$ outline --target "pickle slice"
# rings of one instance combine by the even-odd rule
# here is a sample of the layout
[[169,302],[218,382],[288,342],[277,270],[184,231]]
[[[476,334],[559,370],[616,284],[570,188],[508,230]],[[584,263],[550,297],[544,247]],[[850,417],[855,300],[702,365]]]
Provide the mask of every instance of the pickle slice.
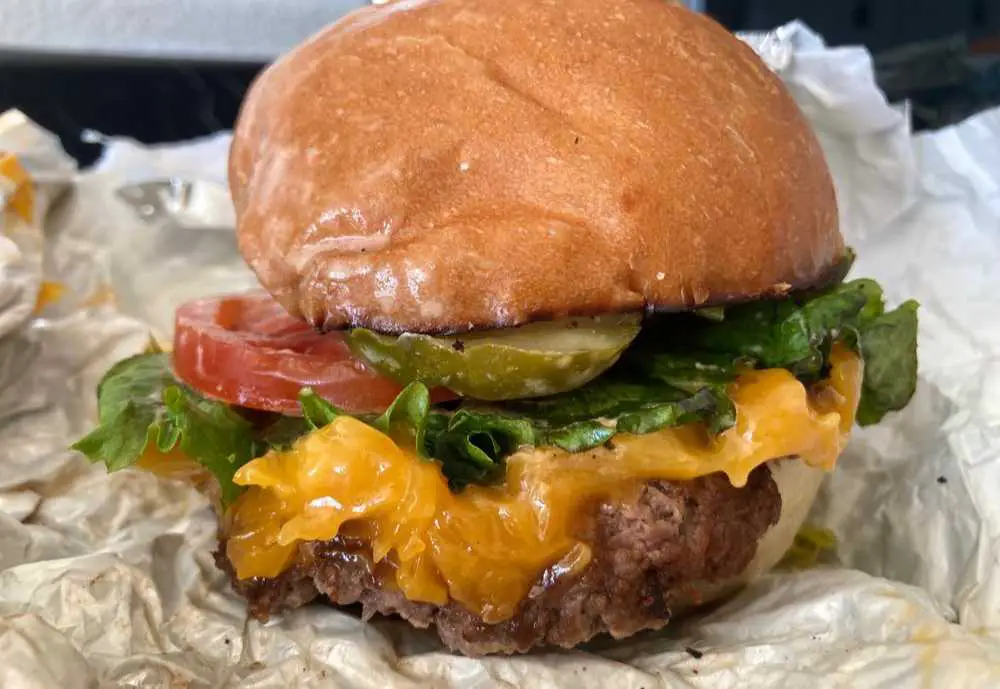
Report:
[[577,388],[601,374],[615,362],[640,331],[641,317],[637,314],[565,319],[511,328],[440,337],[420,334],[384,335],[365,329],[354,329],[346,332],[346,340],[353,353],[381,373],[404,383],[419,381],[432,386],[444,386],[463,396],[483,400],[500,400],[544,396]]

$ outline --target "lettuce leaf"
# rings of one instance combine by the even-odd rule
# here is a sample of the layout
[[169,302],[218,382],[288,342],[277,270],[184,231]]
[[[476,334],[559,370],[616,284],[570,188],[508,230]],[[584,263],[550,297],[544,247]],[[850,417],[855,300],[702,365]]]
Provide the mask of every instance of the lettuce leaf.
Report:
[[305,421],[311,430],[319,429],[331,423],[336,417],[344,414],[344,412],[326,400],[320,397],[310,388],[303,388],[298,397],[299,404]]
[[[555,446],[570,452],[578,452],[601,445],[620,432],[645,433],[702,419],[712,423],[717,414],[727,426],[735,422],[735,411],[730,400],[713,389],[704,389],[693,395],[660,384],[652,390],[636,385],[610,385],[599,391],[592,388],[580,392],[521,402],[518,407],[466,407],[451,411],[431,408],[429,390],[421,383],[410,383],[383,415],[358,417],[389,435],[401,445],[414,450],[423,458],[439,462],[451,488],[457,491],[470,484],[489,484],[503,479],[506,458],[524,446]],[[343,412],[308,389],[300,394],[300,403],[309,426],[315,428],[330,422]]]
[[81,451],[93,460],[105,463],[110,471],[119,470],[135,463],[149,444],[170,444],[166,434],[160,442],[160,427],[166,412],[161,400],[162,390],[177,383],[164,364],[166,357],[162,354],[136,355],[117,363],[102,378],[97,391],[99,424],[93,431],[73,445],[73,449]]
[[251,424],[225,404],[209,400],[179,383],[171,371],[169,354],[149,353],[135,356],[117,363],[103,378],[98,388],[99,424],[95,429],[72,446],[93,461],[104,463],[111,472],[134,465],[145,453],[153,448],[165,453],[177,448],[201,464],[218,479],[223,503],[228,506],[242,490],[231,481],[238,468],[268,450],[268,445],[257,437]]
[[390,437],[397,443],[405,447],[424,448],[427,422],[431,407],[429,390],[422,384],[410,384],[400,393],[384,413],[371,421],[373,426]]
[[705,422],[714,432],[721,432],[735,423],[735,410],[723,387],[714,383],[674,385],[657,380],[621,380],[612,374],[575,390],[548,397],[524,400],[506,404],[505,408],[529,418],[540,431],[545,444],[551,444],[573,452],[580,451],[602,444],[618,433],[648,433],[668,427],[699,421]]
[[910,401],[916,389],[918,364],[917,357],[918,303],[910,299],[895,310],[881,314],[864,323],[859,332],[859,345],[865,365],[865,371],[861,398],[857,414],[857,422],[862,426],[878,423],[888,412],[902,409]]
[[[652,318],[617,364],[599,378],[578,389],[552,396],[486,405],[464,400],[457,408],[432,408],[428,387],[417,381],[407,386],[383,414],[359,417],[426,459],[439,462],[452,490],[502,480],[506,458],[522,446],[554,446],[575,453],[608,443],[619,433],[642,434],[697,421],[716,434],[734,425],[737,415],[726,386],[749,368],[787,368],[807,384],[828,374],[830,347],[839,340],[861,353],[866,365],[857,420],[862,425],[876,423],[888,413],[905,407],[915,391],[917,375],[917,303],[910,301],[887,313],[881,288],[872,280],[855,280],[787,298]],[[112,471],[135,464],[152,446],[164,453],[178,447],[219,479],[224,503],[229,504],[241,491],[232,482],[233,474],[247,462],[272,448],[287,449],[302,435],[328,424],[344,412],[306,388],[300,393],[301,419],[269,414],[243,415],[186,387],[174,377],[167,354],[152,352],[121,361],[106,374],[98,389],[100,425],[73,446]]]
[[861,324],[881,314],[884,308],[882,290],[874,281],[862,279],[840,284],[807,300],[791,299],[748,303],[728,308],[723,320],[716,323],[701,323],[681,336],[673,347],[685,356],[700,362],[706,355],[733,361],[740,359],[760,368],[786,368],[798,374],[815,376],[821,373],[830,344],[848,333],[856,332]]
[[423,454],[440,462],[452,488],[458,489],[470,483],[489,483],[503,478],[504,459],[522,446],[554,446],[570,452],[580,452],[602,445],[619,433],[649,433],[671,426],[703,421],[715,430],[735,424],[735,411],[728,396],[714,388],[705,388],[693,394],[661,384],[646,386],[613,382],[596,384],[551,397],[520,401],[500,407],[462,408],[454,412],[431,411],[426,427]]
[[833,343],[839,340],[860,353],[866,362],[858,420],[862,426],[878,422],[887,412],[901,410],[911,399],[917,382],[917,303],[910,300],[892,312],[886,312],[882,289],[874,280],[858,279],[806,294],[800,294],[784,300],[755,302],[726,308],[718,321],[689,315],[670,315],[645,327],[636,344],[626,352],[622,362],[624,368],[689,391],[708,386],[719,387],[735,379],[743,368],[786,368],[808,384],[827,374],[829,353]]
[[488,484],[503,480],[506,457],[516,452],[519,447],[536,445],[538,437],[536,430],[529,420],[505,415],[500,413],[465,410],[459,410],[451,414],[438,412],[430,417],[425,442],[421,447],[424,455],[439,461],[452,490],[459,490],[470,484]]
[[[439,462],[451,488],[457,491],[471,483],[485,484],[503,479],[505,458],[523,445],[534,445],[537,437],[534,427],[528,420],[509,417],[503,413],[462,409],[453,413],[431,409],[429,389],[422,383],[416,382],[406,386],[382,415],[361,415],[356,417],[392,437],[396,443],[414,451],[422,458]],[[307,388],[298,395],[303,414],[310,428],[318,428],[331,422],[343,412]]]

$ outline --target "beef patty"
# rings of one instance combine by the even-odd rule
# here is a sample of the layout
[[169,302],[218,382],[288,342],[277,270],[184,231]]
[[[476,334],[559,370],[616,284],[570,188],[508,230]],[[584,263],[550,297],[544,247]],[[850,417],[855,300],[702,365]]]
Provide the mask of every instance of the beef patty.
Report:
[[365,616],[397,614],[419,628],[434,626],[446,646],[467,655],[524,652],[534,647],[549,645],[572,647],[606,631],[616,638],[665,626],[675,609],[697,602],[699,587],[739,576],[752,561],[762,534],[781,517],[781,496],[766,464],[752,472],[745,488],[733,488],[725,475],[717,474],[688,481],[646,483],[634,504],[602,504],[597,511],[591,563],[577,577],[550,582],[544,574],[511,619],[490,625],[454,601],[443,606],[409,601],[397,590],[381,587],[371,561],[364,551],[336,541],[302,543],[294,565],[277,577],[237,580],[225,552],[225,537],[216,556],[219,567],[228,572],[237,591],[247,598],[251,614],[261,620],[278,611],[301,606],[320,596],[334,605],[361,604]]

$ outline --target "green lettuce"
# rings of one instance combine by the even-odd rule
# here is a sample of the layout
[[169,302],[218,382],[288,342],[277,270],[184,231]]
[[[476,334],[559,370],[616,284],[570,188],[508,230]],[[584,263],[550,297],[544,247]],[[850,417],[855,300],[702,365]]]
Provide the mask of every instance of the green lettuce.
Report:
[[794,295],[786,300],[756,302],[728,307],[712,321],[692,315],[671,315],[649,325],[623,358],[622,367],[689,391],[711,385],[717,389],[736,378],[744,368],[786,368],[806,383],[815,382],[827,374],[832,343],[840,341],[861,354],[866,365],[857,421],[862,425],[877,423],[886,413],[902,409],[914,394],[917,378],[917,302],[909,301],[892,311],[885,311],[884,295],[877,282],[861,278],[806,295]]
[[425,456],[438,460],[452,490],[458,490],[470,484],[488,484],[503,480],[506,457],[516,452],[519,447],[538,444],[537,431],[527,419],[513,417],[500,413],[460,410],[450,414],[438,413],[431,417],[422,451]]
[[[470,484],[489,484],[503,479],[506,456],[525,446],[555,446],[573,453],[602,445],[618,433],[644,433],[700,420],[711,422],[715,415],[725,416],[728,426],[735,422],[735,413],[730,400],[712,390],[703,390],[691,395],[659,385],[650,391],[637,386],[626,394],[616,386],[599,394],[591,387],[549,398],[521,402],[515,407],[496,407],[468,406],[452,411],[431,408],[428,387],[419,382],[408,384],[384,414],[377,416],[363,415],[358,418],[381,430],[405,447],[413,449],[423,458],[439,462],[451,488],[458,490]],[[306,388],[299,397],[305,419],[312,429],[329,423],[344,412]]]
[[169,355],[162,353],[148,353],[131,357],[116,364],[103,378],[98,388],[99,425],[72,446],[93,460],[103,462],[111,472],[134,465],[148,449],[154,447],[163,453],[177,448],[200,463],[219,480],[223,504],[229,504],[242,490],[232,482],[233,475],[244,464],[265,452],[269,446],[260,440],[249,422],[225,404],[207,399],[178,382],[171,371]]
[[[828,375],[831,346],[838,341],[862,354],[865,370],[857,419],[861,425],[876,423],[888,413],[905,407],[914,393],[917,376],[917,303],[911,301],[886,312],[881,288],[872,280],[854,280],[784,299],[652,317],[618,363],[599,378],[575,390],[547,397],[486,404],[468,400],[446,407],[433,407],[427,387],[418,381],[407,386],[383,414],[358,417],[425,459],[438,462],[452,489],[502,480],[506,458],[523,446],[550,446],[576,453],[608,443],[619,433],[641,434],[696,422],[703,423],[710,432],[719,433],[735,424],[736,412],[726,386],[747,368],[786,368],[807,384]],[[133,465],[152,445],[164,452],[178,447],[219,479],[224,503],[229,504],[241,491],[231,480],[240,466],[272,449],[286,449],[304,434],[328,424],[344,412],[306,388],[300,395],[301,417],[241,412],[189,389],[174,377],[167,354],[152,352],[121,361],[106,374],[98,389],[99,425],[73,447],[113,471]]]
[[[452,489],[499,481],[504,476],[504,459],[522,446],[555,446],[574,452],[602,445],[619,432],[644,433],[679,424],[725,417],[731,425],[733,413],[728,399],[706,389],[692,394],[661,384],[648,387],[611,384],[523,404],[520,409],[467,407],[452,411],[432,408],[429,391],[421,382],[409,384],[383,414],[359,417],[428,460],[438,461]],[[104,463],[111,472],[134,465],[151,446],[164,453],[177,448],[202,465],[219,481],[224,505],[230,504],[242,490],[231,481],[238,468],[271,449],[287,449],[298,437],[330,423],[344,412],[306,388],[299,396],[303,417],[257,414],[255,424],[229,406],[207,398],[179,382],[172,373],[168,354],[146,353],[122,361],[108,372],[98,387],[99,425],[73,446],[94,461]]]
[[877,423],[889,412],[899,410],[906,406],[915,392],[917,381],[917,313],[918,303],[910,299],[895,310],[877,315],[861,327],[858,334],[860,350],[865,364],[865,370],[861,397],[857,415],[858,424],[865,425]]

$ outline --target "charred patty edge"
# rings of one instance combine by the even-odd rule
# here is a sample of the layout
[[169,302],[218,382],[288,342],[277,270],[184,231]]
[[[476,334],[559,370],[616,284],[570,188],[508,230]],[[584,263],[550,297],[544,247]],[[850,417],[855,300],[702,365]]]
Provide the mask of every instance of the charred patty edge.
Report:
[[592,543],[593,560],[580,575],[545,586],[545,573],[511,619],[490,625],[455,601],[442,606],[410,601],[393,587],[382,587],[367,553],[340,540],[302,543],[292,566],[277,577],[237,580],[226,553],[224,534],[215,560],[247,602],[251,616],[264,620],[281,611],[296,608],[320,598],[333,605],[361,604],[365,618],[375,615],[398,615],[417,628],[434,627],[446,647],[467,655],[524,652],[539,646],[573,647],[605,632],[618,639],[665,626],[677,610],[697,605],[705,587],[739,577],[753,561],[761,537],[782,515],[782,499],[769,467],[763,464],[752,472],[744,488],[733,487],[725,475],[715,474],[687,481],[653,481],[644,485],[634,503],[602,503],[597,510]]

